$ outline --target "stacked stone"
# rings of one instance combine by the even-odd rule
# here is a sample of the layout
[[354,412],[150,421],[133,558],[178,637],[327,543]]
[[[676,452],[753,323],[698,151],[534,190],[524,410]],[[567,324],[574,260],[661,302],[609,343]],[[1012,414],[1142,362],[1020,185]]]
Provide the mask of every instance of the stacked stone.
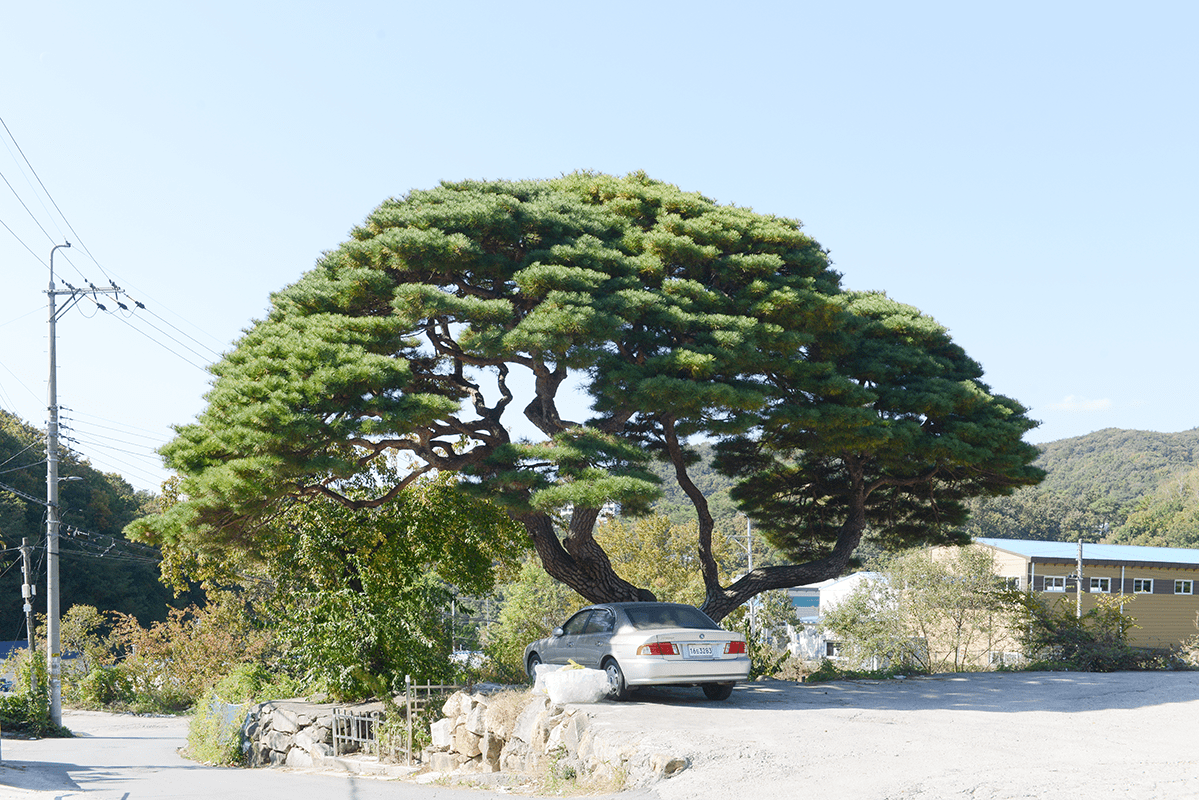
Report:
[[258,705],[249,712],[242,728],[243,748],[250,766],[285,765],[295,767],[309,767],[332,755],[332,705],[282,701],[273,701]]
[[642,750],[637,739],[619,735],[601,735],[601,731],[592,729],[589,716],[581,707],[554,705],[543,695],[530,695],[529,701],[515,720],[501,718],[490,709],[487,696],[457,692],[448,699],[442,709],[444,718],[431,725],[432,745],[423,752],[423,765],[436,772],[499,772],[532,775],[555,771],[560,777],[583,776],[600,780],[625,780],[632,786],[670,777],[688,766],[688,759]]

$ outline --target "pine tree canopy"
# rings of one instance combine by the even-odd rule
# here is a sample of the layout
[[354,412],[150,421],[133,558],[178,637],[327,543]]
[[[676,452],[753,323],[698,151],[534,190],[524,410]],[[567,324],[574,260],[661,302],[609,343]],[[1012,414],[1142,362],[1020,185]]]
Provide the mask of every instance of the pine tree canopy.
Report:
[[[664,458],[697,510],[696,550],[706,589],[705,609],[717,619],[759,592],[840,575],[868,525],[899,545],[949,540],[969,496],[1004,493],[1041,479],[1023,434],[1033,426],[1018,403],[990,392],[979,368],[932,319],[879,293],[845,293],[824,249],[791,220],[724,205],[637,173],[624,177],[579,172],[553,180],[448,183],[385,202],[299,281],[273,295],[271,308],[217,365],[206,410],[162,451],[180,477],[180,501],[132,531],[151,541],[215,553],[230,547],[251,555],[269,546],[268,525],[293,503],[325,497],[355,509],[384,506],[425,473],[456,472],[464,489],[497,503],[522,524],[547,571],[592,601],[648,599],[652,593],[619,577],[592,534],[600,508],[610,501],[635,514],[659,495],[649,461]],[[735,497],[782,551],[802,563],[760,568],[722,587],[711,544],[712,520],[702,493],[689,481],[690,441],[718,442],[722,470],[743,479]],[[593,403],[590,419],[562,419],[558,390],[579,375]],[[522,415],[546,437],[537,443],[512,438],[513,416]],[[513,389],[531,384],[532,402],[515,408]]]

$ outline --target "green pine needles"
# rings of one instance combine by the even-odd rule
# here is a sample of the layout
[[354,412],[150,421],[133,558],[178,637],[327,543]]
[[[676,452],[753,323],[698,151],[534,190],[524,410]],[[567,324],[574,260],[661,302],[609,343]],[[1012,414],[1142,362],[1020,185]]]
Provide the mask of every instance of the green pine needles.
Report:
[[[593,535],[601,507],[614,503],[630,514],[645,510],[661,490],[648,465],[663,459],[696,510],[695,566],[704,583],[704,609],[718,619],[760,592],[840,575],[868,526],[891,546],[953,541],[968,497],[1003,493],[1041,480],[1023,436],[1033,425],[1020,405],[981,383],[982,369],[929,317],[880,293],[845,293],[823,247],[791,220],[724,205],[637,173],[623,177],[581,172],[550,180],[445,183],[386,201],[298,281],[273,295],[271,309],[214,368],[207,409],[161,452],[180,477],[177,503],[131,527],[131,534],[186,554],[183,564],[272,559],[296,504],[333,503],[355,512],[386,508],[431,474],[455,476],[455,490],[500,510],[521,529],[547,571],[591,601],[649,599],[654,593],[618,574]],[[690,442],[716,442],[720,468],[740,481],[733,496],[792,563],[761,566],[725,586],[712,542],[713,516],[687,471],[694,458]],[[574,376],[581,376],[593,410],[587,419],[563,419],[558,392]],[[516,441],[509,431],[515,414],[535,425],[543,441]],[[514,401],[517,381],[531,388],[532,401]]]

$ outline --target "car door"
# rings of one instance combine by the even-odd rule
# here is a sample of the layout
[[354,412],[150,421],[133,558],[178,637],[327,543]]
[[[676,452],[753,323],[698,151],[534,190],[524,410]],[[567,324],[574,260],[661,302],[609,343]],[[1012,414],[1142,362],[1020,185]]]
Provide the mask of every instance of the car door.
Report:
[[593,610],[575,644],[575,661],[586,667],[598,669],[603,655],[608,652],[609,644],[614,632],[615,622],[615,615],[613,611],[601,608]]
[[562,635],[552,637],[547,644],[543,657],[544,663],[555,664],[566,664],[571,660],[578,662],[577,645],[589,618],[593,612],[589,609],[585,609],[572,616],[562,627]]

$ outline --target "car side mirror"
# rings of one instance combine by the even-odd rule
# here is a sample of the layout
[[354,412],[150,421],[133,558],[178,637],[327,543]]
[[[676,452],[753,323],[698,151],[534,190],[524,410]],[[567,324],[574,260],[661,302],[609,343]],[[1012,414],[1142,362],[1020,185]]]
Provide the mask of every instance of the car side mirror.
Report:
[[562,627],[555,627],[552,632],[552,637],[560,637],[564,635],[564,631]]

